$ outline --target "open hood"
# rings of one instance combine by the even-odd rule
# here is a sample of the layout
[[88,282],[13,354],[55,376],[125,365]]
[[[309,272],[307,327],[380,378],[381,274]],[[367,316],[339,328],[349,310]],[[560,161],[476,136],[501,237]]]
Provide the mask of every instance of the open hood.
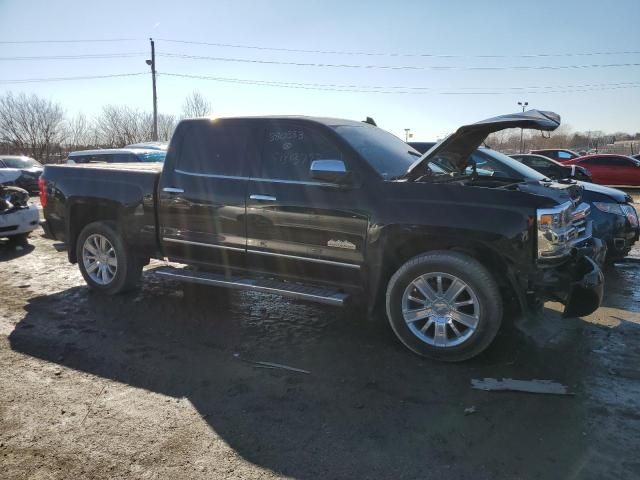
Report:
[[489,134],[506,129],[514,128],[531,129],[546,131],[554,131],[560,124],[560,116],[554,112],[533,110],[524,112],[504,115],[495,117],[460,127],[457,131],[435,145],[411,165],[404,177],[409,180],[413,180],[425,174],[427,169],[423,167],[430,162],[436,160],[447,163],[457,170],[462,171],[467,167],[471,155],[485,140]]

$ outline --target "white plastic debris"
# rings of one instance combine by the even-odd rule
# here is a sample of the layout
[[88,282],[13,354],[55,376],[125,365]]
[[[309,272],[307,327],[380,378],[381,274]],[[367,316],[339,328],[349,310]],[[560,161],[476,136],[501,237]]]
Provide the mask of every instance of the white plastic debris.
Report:
[[471,379],[472,388],[487,391],[512,391],[543,394],[566,395],[575,395],[569,391],[567,386],[548,380],[518,380],[506,378],[502,379],[488,378],[482,379]]

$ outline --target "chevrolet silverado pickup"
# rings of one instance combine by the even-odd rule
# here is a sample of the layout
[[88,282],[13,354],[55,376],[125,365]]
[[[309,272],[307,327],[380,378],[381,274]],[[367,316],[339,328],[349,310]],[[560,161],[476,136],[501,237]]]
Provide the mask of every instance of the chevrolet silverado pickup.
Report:
[[[551,298],[566,304],[565,316],[587,315],[599,307],[604,280],[598,264],[590,257],[599,246],[590,240],[589,207],[581,202],[579,186],[481,177],[467,170],[472,154],[490,133],[511,127],[552,131],[561,123],[557,114],[532,110],[466,125],[422,155],[395,136],[369,123],[325,118],[286,116],[183,120],[175,129],[164,164],[90,164],[71,166],[46,166],[40,184],[47,234],[66,242],[70,262],[77,263],[90,289],[113,295],[134,287],[150,258],[168,259],[180,265],[160,267],[154,271],[163,277],[213,286],[267,292],[339,306],[355,301],[384,314],[401,343],[417,354],[445,361],[461,361],[479,354],[492,342],[503,321],[503,303],[514,298],[523,309]],[[445,161],[457,168],[449,173],[437,168],[436,163]]]

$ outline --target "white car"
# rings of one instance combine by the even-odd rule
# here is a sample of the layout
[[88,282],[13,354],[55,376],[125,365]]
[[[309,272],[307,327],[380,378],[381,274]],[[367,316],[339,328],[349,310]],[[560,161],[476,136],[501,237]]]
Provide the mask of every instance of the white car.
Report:
[[0,172],[0,237],[5,237],[17,241],[22,241],[26,239],[31,232],[39,227],[39,214],[37,206],[30,202],[28,192],[17,187],[7,186],[20,176],[20,170],[13,172],[8,169]]

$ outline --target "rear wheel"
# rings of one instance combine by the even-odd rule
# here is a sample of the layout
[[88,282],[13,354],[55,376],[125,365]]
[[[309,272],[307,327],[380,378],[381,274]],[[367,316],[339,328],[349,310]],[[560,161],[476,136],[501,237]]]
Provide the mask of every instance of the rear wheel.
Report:
[[95,222],[86,226],[79,235],[76,249],[80,271],[89,287],[97,291],[112,295],[124,292],[135,287],[141,275],[143,263],[128,250],[123,240],[112,222]]
[[439,251],[420,255],[408,261],[394,274],[388,285],[386,303],[388,320],[397,336],[409,349],[422,356],[445,361],[462,361],[478,355],[492,342],[501,324],[503,312],[499,288],[490,272],[475,259],[457,252]]

